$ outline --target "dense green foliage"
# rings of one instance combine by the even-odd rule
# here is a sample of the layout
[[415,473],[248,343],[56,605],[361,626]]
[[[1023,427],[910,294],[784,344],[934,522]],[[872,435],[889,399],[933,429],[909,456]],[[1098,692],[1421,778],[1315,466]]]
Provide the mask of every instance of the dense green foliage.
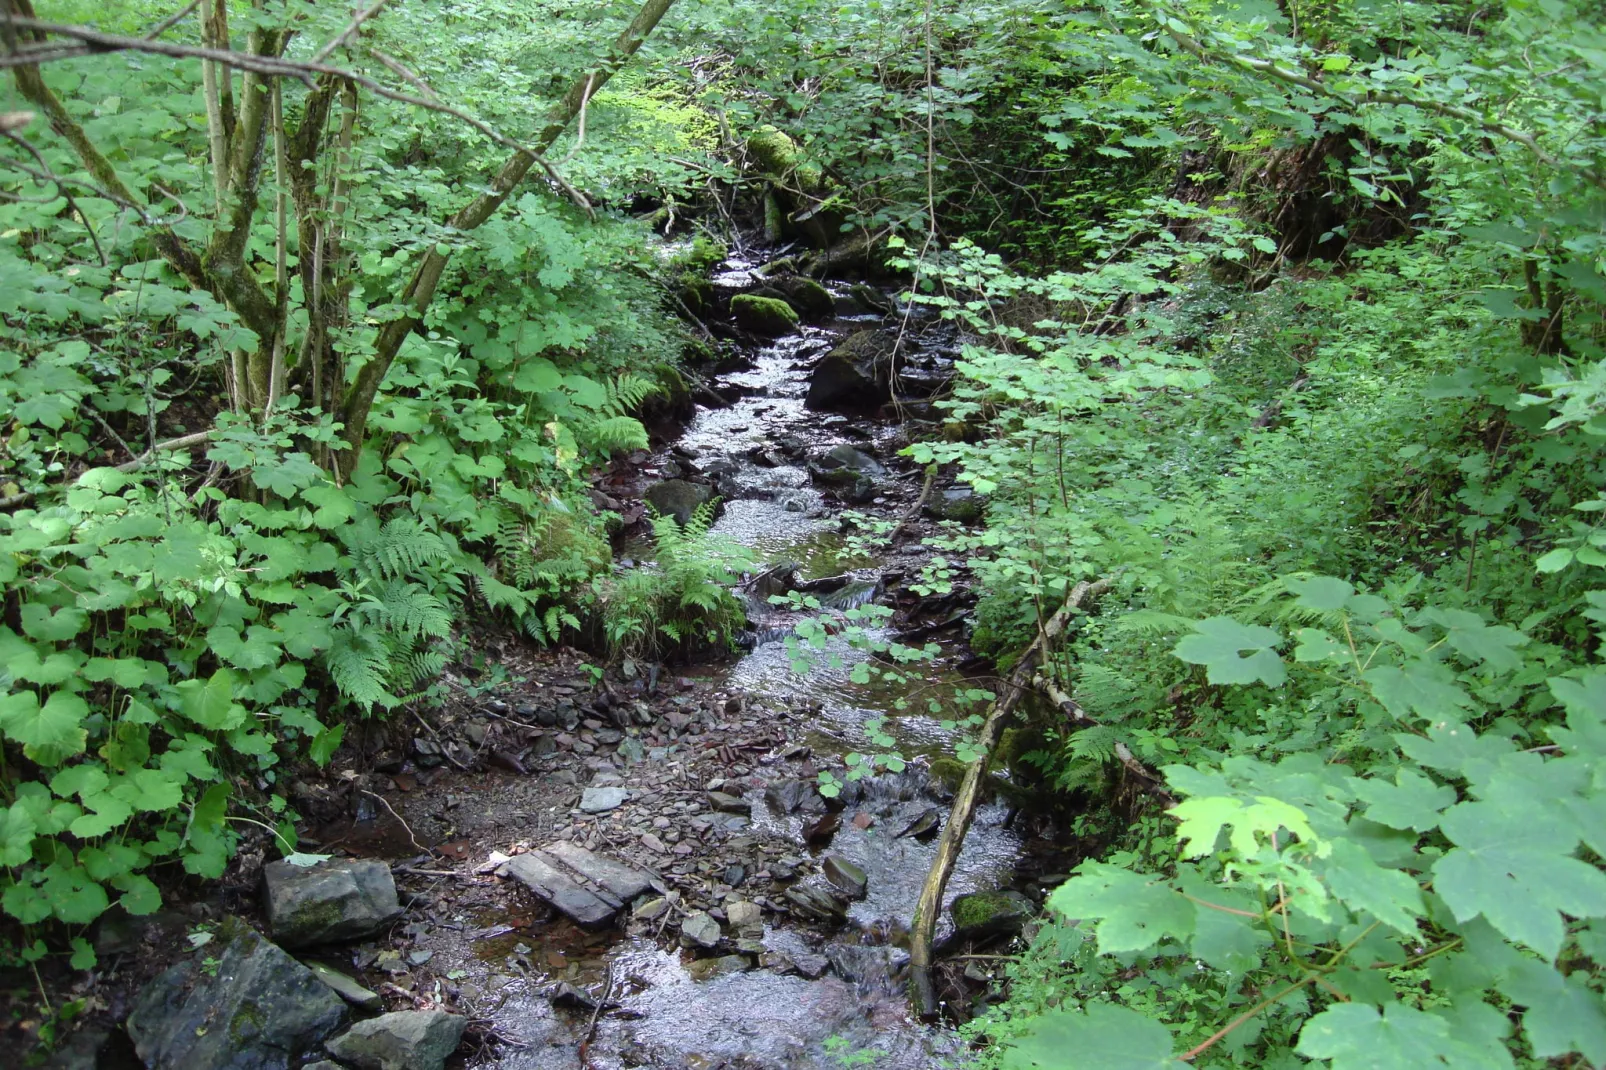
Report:
[[[288,758],[328,760],[351,713],[387,709],[430,687],[473,604],[500,611],[543,643],[593,633],[620,655],[731,634],[741,612],[726,586],[738,561],[706,533],[660,520],[655,566],[616,571],[584,493],[590,468],[645,441],[635,414],[683,343],[657,279],[700,310],[709,242],[669,259],[623,207],[641,193],[659,224],[738,195],[786,241],[868,241],[852,263],[890,254],[928,309],[961,325],[967,342],[942,429],[908,451],[988,496],[983,527],[950,526],[924,587],[942,591],[965,569],[981,591],[973,643],[1008,664],[1079,580],[1110,581],[1044,670],[1082,713],[1043,702],[1026,728],[1038,796],[1073,818],[1089,853],[1010,972],[1010,998],[967,1026],[990,1067],[1528,1066],[1606,1063],[1605,841],[1606,460],[1606,37],[1599,8],[1581,0],[1290,4],[888,0],[756,6],[732,0],[678,10],[651,55],[613,79],[551,149],[569,183],[527,181],[468,230],[447,227],[509,151],[457,117],[341,88],[340,79],[289,80],[256,177],[220,191],[210,140],[224,124],[191,59],[85,56],[42,68],[65,112],[0,141],[0,295],[5,697],[0,700],[0,905],[15,922],[81,929],[116,899],[134,913],[157,906],[156,866],[220,874],[241,820],[292,830],[277,772]],[[398,67],[520,142],[631,14],[621,8],[480,1],[395,5],[335,57],[387,85],[416,87]],[[335,5],[281,11],[236,2],[234,46],[307,59],[350,18]],[[978,688],[941,700],[919,679],[933,653],[860,637],[881,662],[859,667],[960,721],[987,699]],[[111,14],[64,0],[41,14],[137,33],[163,15],[144,1]],[[852,773],[903,766],[883,723]],[[435,300],[408,312],[416,264],[442,271]],[[74,120],[130,195],[71,142]],[[0,112],[43,108],[21,81]],[[189,269],[173,242],[206,251]]]

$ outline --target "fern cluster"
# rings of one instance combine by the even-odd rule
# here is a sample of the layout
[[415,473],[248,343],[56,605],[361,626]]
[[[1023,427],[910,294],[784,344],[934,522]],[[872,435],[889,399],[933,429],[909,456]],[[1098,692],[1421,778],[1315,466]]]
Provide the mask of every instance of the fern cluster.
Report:
[[700,505],[683,528],[672,516],[654,516],[655,562],[617,571],[597,584],[602,629],[610,651],[619,656],[661,654],[671,649],[727,643],[746,620],[743,605],[730,588],[742,570],[755,564],[750,551],[731,540],[711,533],[717,502]]

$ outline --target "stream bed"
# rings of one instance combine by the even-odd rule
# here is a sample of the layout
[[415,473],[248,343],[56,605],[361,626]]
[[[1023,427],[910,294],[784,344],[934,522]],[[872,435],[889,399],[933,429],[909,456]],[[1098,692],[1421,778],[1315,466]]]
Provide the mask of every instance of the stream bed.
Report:
[[[794,672],[785,638],[798,619],[753,596],[745,654],[671,678],[654,674],[614,694],[578,672],[504,693],[470,717],[485,750],[502,737],[519,743],[509,771],[467,775],[449,769],[392,797],[411,843],[374,842],[371,853],[413,857],[395,868],[415,908],[387,948],[360,948],[353,963],[371,985],[455,1002],[478,1020],[485,1042],[469,1063],[521,1070],[644,1067],[691,1070],[829,1067],[851,1052],[876,1052],[875,1066],[910,1070],[960,1064],[964,1049],[952,1032],[914,1021],[904,997],[907,934],[914,904],[936,849],[933,835],[899,834],[946,817],[949,792],[927,774],[926,761],[952,751],[953,736],[931,715],[902,714],[886,721],[910,767],[854,783],[829,804],[814,789],[816,774],[868,745],[863,723],[891,713],[896,693],[848,678],[854,653],[838,635],[827,646],[843,663]],[[919,569],[920,554],[867,552],[843,534],[843,509],[894,520],[910,511],[920,487],[896,466],[901,429],[872,415],[820,412],[806,404],[815,367],[849,333],[889,329],[881,314],[856,307],[845,289],[832,292],[840,314],[777,339],[745,341],[709,385],[725,406],[701,406],[679,436],[636,467],[644,478],[704,480],[724,503],[714,528],[798,583],[834,579],[821,597],[827,615],[876,599]],[[607,928],[581,929],[496,871],[503,860],[555,843],[572,844],[653,874],[653,888]],[[1007,888],[1024,847],[1000,804],[980,807],[946,895]],[[847,446],[866,473],[848,484],[821,478],[822,460]],[[714,284],[732,289],[750,284],[752,264],[727,263]],[[414,853],[420,838],[460,866],[449,870]],[[958,649],[946,653],[938,669],[957,683]],[[615,805],[587,812],[597,790],[615,792]],[[623,552],[647,558],[651,547],[638,542]]]

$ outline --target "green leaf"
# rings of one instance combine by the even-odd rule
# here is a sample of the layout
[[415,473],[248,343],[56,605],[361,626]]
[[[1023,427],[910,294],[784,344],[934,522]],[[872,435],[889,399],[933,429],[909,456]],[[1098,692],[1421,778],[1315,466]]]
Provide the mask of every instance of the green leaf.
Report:
[[69,959],[69,966],[75,970],[90,970],[96,965],[97,958],[93,947],[83,937],[74,937],[70,942],[72,953]]
[[63,691],[53,692],[41,707],[33,691],[19,691],[0,699],[0,729],[8,739],[23,745],[28,757],[42,765],[54,766],[83,751],[87,740],[87,732],[82,723],[89,712],[88,704],[77,695]]
[[181,696],[181,710],[187,718],[205,728],[225,730],[237,727],[245,720],[245,708],[233,702],[238,678],[229,668],[219,668],[206,682],[197,679],[183,681],[177,686]]
[[1558,572],[1567,567],[1574,559],[1575,555],[1574,550],[1564,547],[1558,547],[1539,557],[1535,562],[1535,569],[1542,573],[1553,573]]
[[1046,902],[1049,908],[1073,919],[1100,919],[1095,931],[1102,954],[1145,950],[1168,936],[1185,940],[1193,931],[1196,906],[1164,882],[1116,866],[1088,861],[1077,868],[1077,874],[1055,891]]
[[1341,610],[1355,590],[1353,585],[1341,579],[1325,576],[1285,578],[1285,585],[1291,593],[1297,596],[1296,605],[1301,608],[1322,612]]
[[114,883],[125,893],[119,899],[120,904],[130,915],[143,916],[155,913],[160,907],[162,902],[160,893],[155,884],[147,877],[141,874],[128,874]]
[[109,900],[103,887],[91,879],[81,866],[65,866],[58,862],[47,868],[41,891],[56,918],[70,924],[86,924],[94,920],[110,906]]
[[1462,923],[1480,914],[1510,940],[1532,948],[1550,961],[1559,953],[1564,934],[1562,913],[1582,918],[1606,915],[1606,874],[1571,856],[1578,839],[1571,822],[1546,821],[1538,812],[1513,812],[1508,808],[1483,801],[1457,804],[1443,815],[1439,828],[1457,846],[1434,865],[1434,889]]
[[1452,1040],[1449,1025],[1443,1018],[1399,1004],[1391,1004],[1380,1013],[1375,1007],[1353,1003],[1333,1005],[1304,1024],[1296,1051],[1310,1059],[1331,1059],[1332,1070],[1421,1070],[1425,1067],[1465,1065],[1451,1059],[1458,1046]]
[[1423,897],[1415,879],[1400,870],[1380,867],[1363,847],[1344,839],[1333,841],[1331,853],[1326,860],[1326,878],[1331,893],[1353,910],[1366,912],[1408,937],[1418,937],[1416,918],[1426,913]]
[[1393,828],[1424,832],[1438,826],[1440,812],[1457,801],[1453,788],[1437,784],[1429,778],[1411,769],[1402,769],[1397,773],[1394,785],[1375,778],[1354,778],[1350,784],[1359,798],[1370,804],[1365,812],[1365,818]]
[[1264,836],[1268,845],[1277,831],[1285,829],[1312,847],[1320,842],[1301,809],[1275,798],[1260,797],[1253,803],[1230,797],[1206,797],[1184,800],[1168,812],[1181,821],[1177,833],[1184,858],[1202,857],[1213,852],[1222,829],[1229,826],[1232,830],[1229,842],[1239,858],[1248,859],[1256,857],[1264,847],[1257,837]]
[[1362,675],[1377,699],[1391,714],[1402,719],[1409,718],[1412,712],[1424,719],[1433,721],[1460,720],[1465,717],[1465,708],[1473,705],[1470,696],[1455,683],[1452,671],[1441,663],[1417,658],[1400,667],[1385,665],[1371,668]]
[[1588,986],[1584,970],[1565,977],[1551,966],[1525,958],[1513,966],[1511,973],[1498,987],[1515,1003],[1527,1008],[1523,1018],[1524,1031],[1536,1057],[1549,1059],[1575,1052],[1582,1054],[1589,1063],[1596,1065],[1606,1064],[1606,1006],[1601,996]]
[[1207,678],[1211,684],[1247,684],[1259,681],[1269,686],[1279,686],[1286,681],[1286,671],[1274,648],[1282,640],[1278,633],[1264,627],[1244,625],[1229,617],[1217,616],[1193,624],[1196,634],[1184,637],[1176,646],[1174,654],[1183,661],[1207,666]]
[[1085,1011],[1058,1010],[1030,1019],[1027,1034],[1009,1043],[999,1063],[1002,1070],[1182,1070],[1189,1065],[1174,1058],[1172,1034],[1160,1023],[1131,1009],[1105,1004],[1090,1004]]
[[1488,625],[1478,615],[1464,610],[1435,607],[1424,612],[1424,617],[1437,623],[1446,630],[1446,639],[1450,646],[1470,660],[1484,663],[1496,671],[1513,672],[1522,666],[1522,658],[1516,649],[1528,643],[1528,637],[1515,629],[1501,625]]
[[0,865],[11,867],[22,866],[30,860],[32,854],[31,847],[37,833],[37,825],[29,809],[22,802],[15,802],[8,808],[0,812]]

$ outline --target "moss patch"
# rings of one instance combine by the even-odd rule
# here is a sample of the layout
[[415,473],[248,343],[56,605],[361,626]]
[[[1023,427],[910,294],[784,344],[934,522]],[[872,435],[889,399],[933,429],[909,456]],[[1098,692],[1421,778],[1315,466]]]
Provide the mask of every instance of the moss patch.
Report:
[[732,299],[731,312],[738,325],[759,334],[773,337],[789,333],[797,327],[799,320],[797,312],[784,301],[744,293]]
[[929,771],[932,779],[941,784],[950,791],[957,791],[959,786],[963,779],[967,768],[966,764],[953,757],[939,757],[930,763]]

